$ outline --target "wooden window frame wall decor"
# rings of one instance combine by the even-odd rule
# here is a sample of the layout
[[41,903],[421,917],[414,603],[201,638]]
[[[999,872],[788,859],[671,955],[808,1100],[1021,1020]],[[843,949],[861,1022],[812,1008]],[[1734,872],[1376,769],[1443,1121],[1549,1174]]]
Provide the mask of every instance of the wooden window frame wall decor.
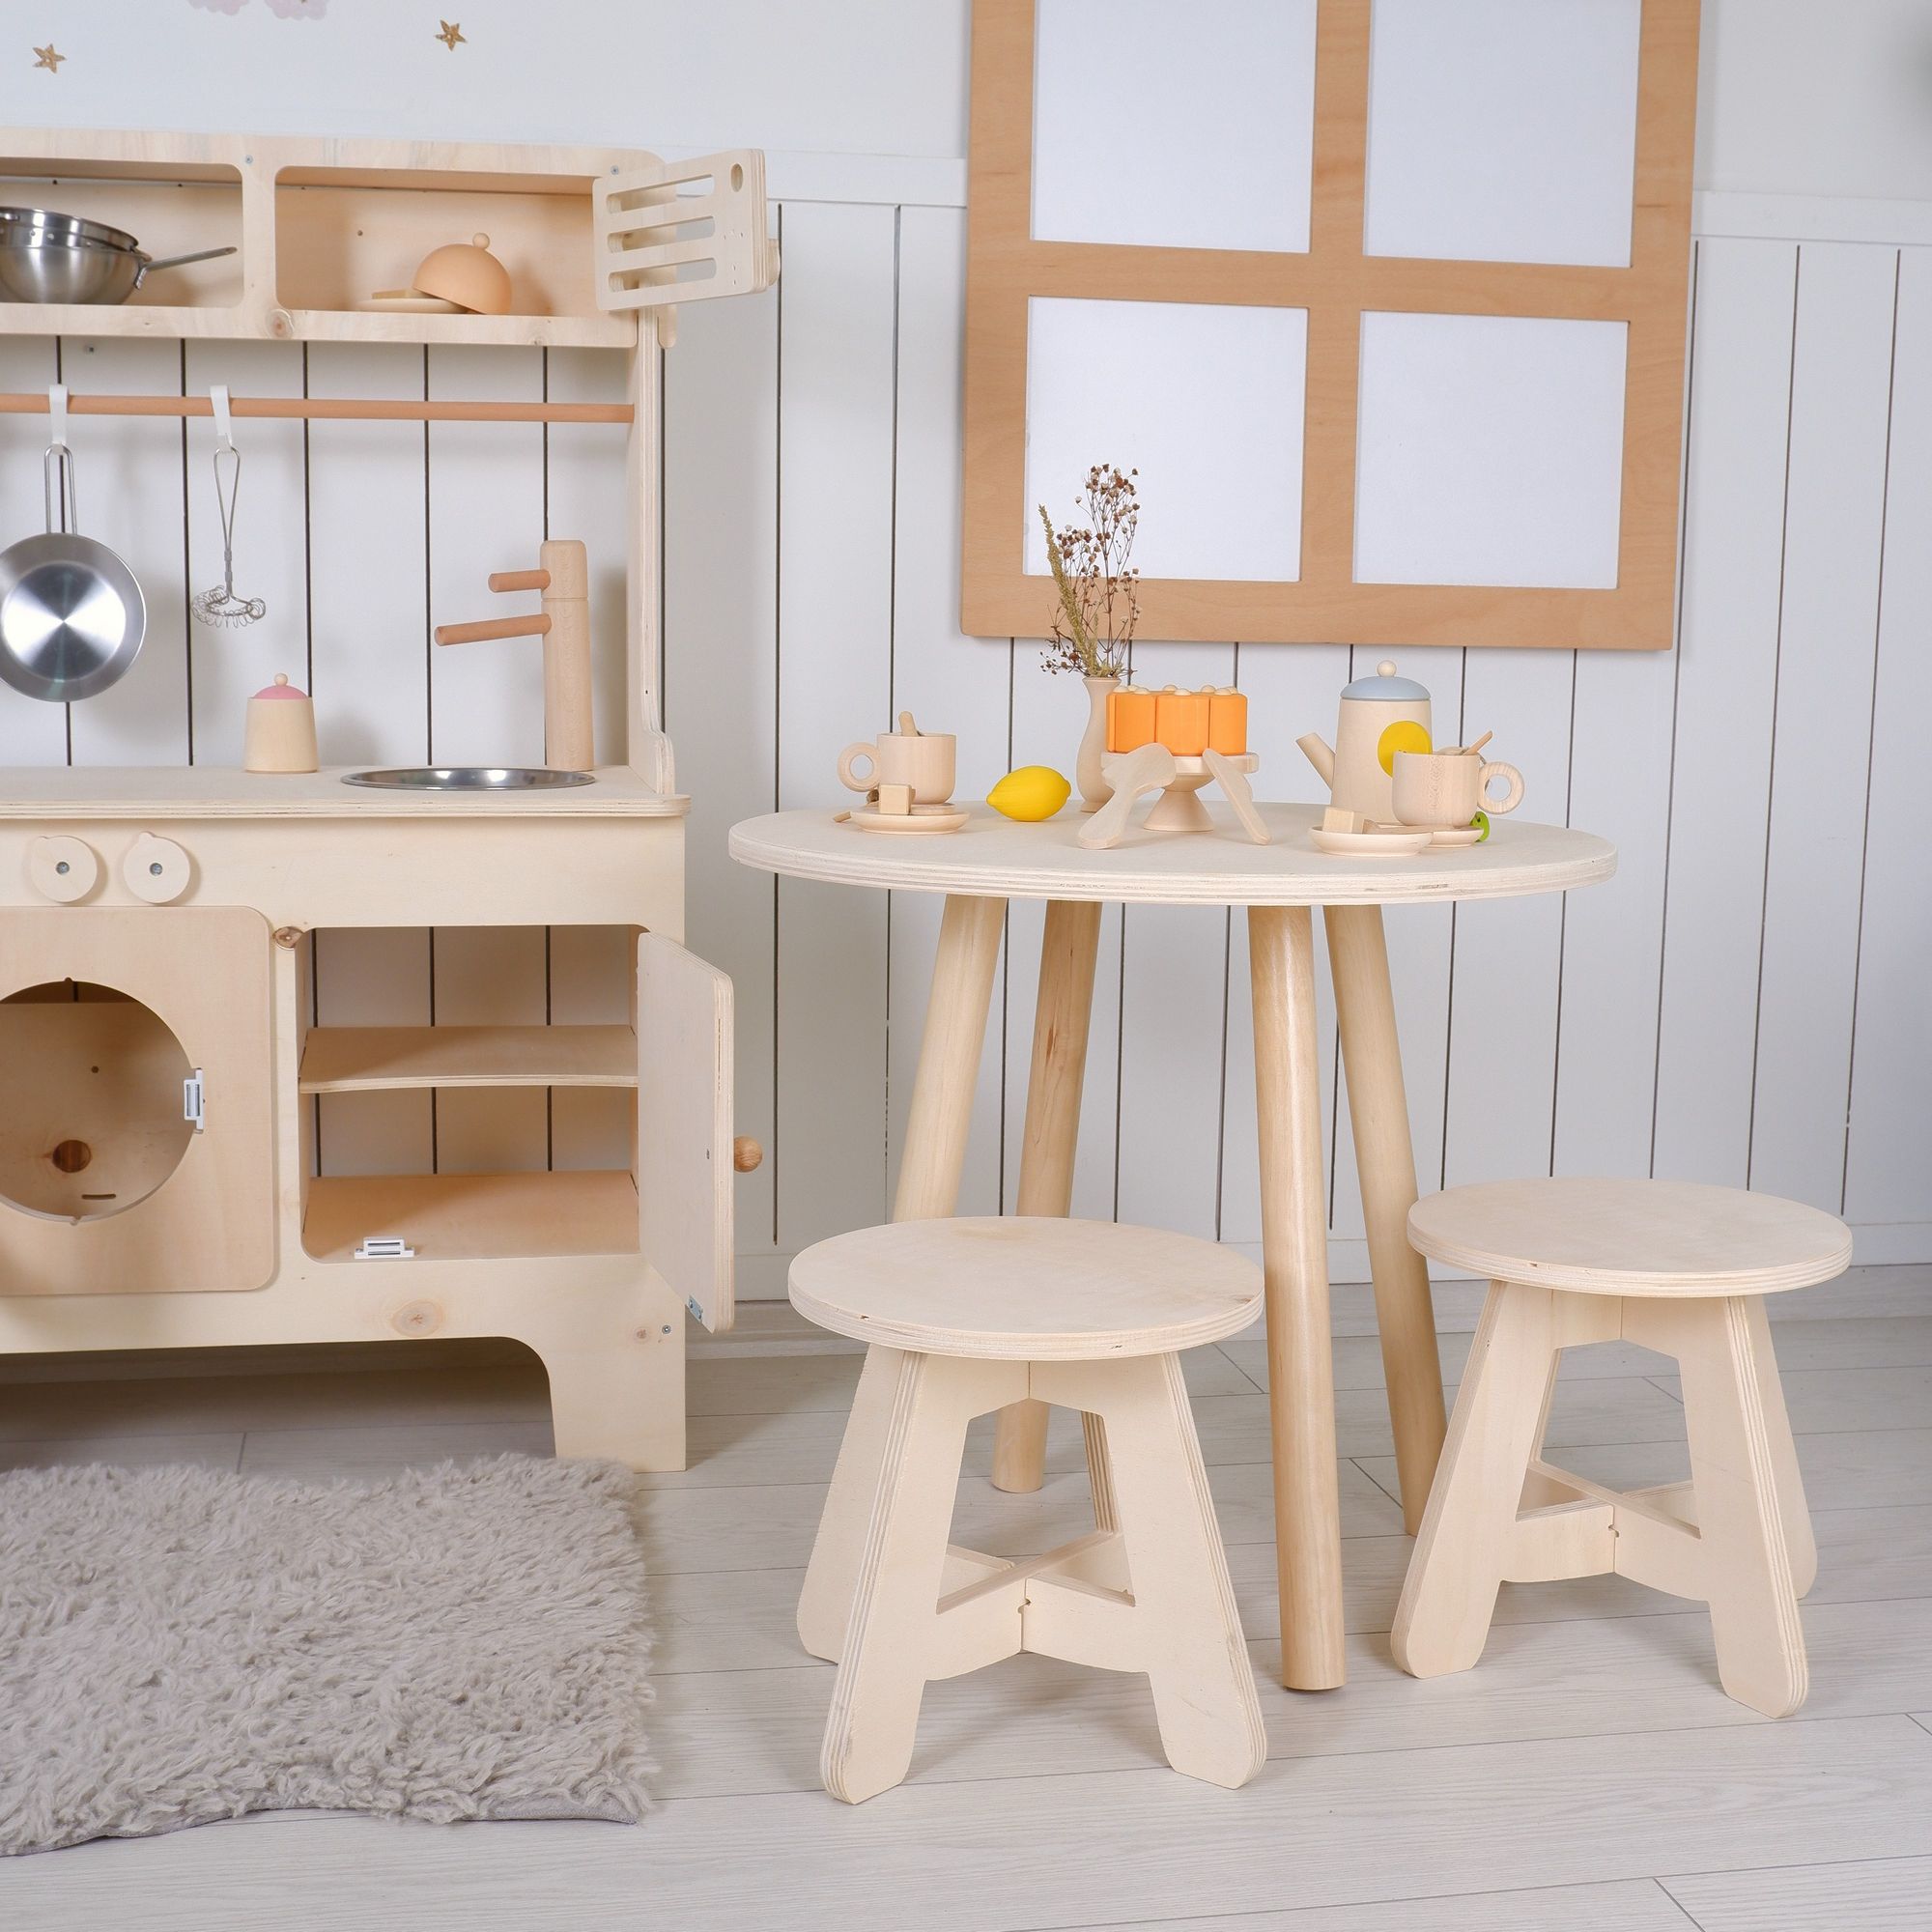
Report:
[[[1026,496],[1029,303],[1036,297],[1304,308],[1308,319],[1299,578],[1292,582],[1150,578],[1141,582],[1141,636],[1175,640],[1668,648],[1673,640],[1699,0],[1641,0],[1630,262],[1627,268],[1375,256],[1363,253],[1372,0],[1318,0],[1309,249],[1296,253],[1034,240],[1032,233],[1036,0],[975,0],[973,14],[962,529],[962,627],[970,636],[1041,636],[1052,602],[1050,579],[1026,573],[1024,533],[1036,511]],[[1613,321],[1628,325],[1616,584],[1600,588],[1357,582],[1353,576],[1360,319],[1369,312]]]

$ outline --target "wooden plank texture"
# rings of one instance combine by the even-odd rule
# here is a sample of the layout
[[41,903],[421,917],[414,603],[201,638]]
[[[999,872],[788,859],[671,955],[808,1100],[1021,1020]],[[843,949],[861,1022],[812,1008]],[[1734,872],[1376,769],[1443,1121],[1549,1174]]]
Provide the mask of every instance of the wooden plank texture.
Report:
[[1843,1194],[1846,1070],[1850,1061],[1884,525],[1897,250],[1855,244],[1807,244],[1800,253],[1776,696],[1748,1179],[1752,1186],[1836,1208]]
[[1724,241],[1700,243],[1696,306],[1702,354],[1690,402],[1685,553],[1657,1065],[1654,1173],[1744,1185],[1747,1169],[1775,695],[1776,654],[1785,526],[1784,487],[1798,267],[1796,247],[1772,242]]
[[[788,231],[798,249],[781,295],[779,434],[785,456],[779,486],[779,795],[781,808],[838,795],[836,765],[842,748],[886,728],[893,719],[893,455],[895,433],[895,211],[810,205],[788,211]],[[887,900],[875,892],[822,892],[781,881],[778,894],[779,1003],[777,1020],[778,1239],[789,1251],[838,1231],[886,1219]],[[928,716],[925,728],[945,732],[950,723]]]
[[1927,895],[1924,855],[1909,832],[1918,744],[1917,723],[1932,705],[1932,657],[1922,642],[1932,632],[1932,551],[1920,534],[1932,526],[1932,249],[1902,250],[1887,490],[1887,514],[1859,936],[1857,1002],[1848,1104],[1849,1129],[1842,1212],[1860,1224],[1911,1222],[1925,1217],[1928,1135],[1932,1133],[1932,1036],[1924,999],[1924,964],[1932,943],[1932,895]]

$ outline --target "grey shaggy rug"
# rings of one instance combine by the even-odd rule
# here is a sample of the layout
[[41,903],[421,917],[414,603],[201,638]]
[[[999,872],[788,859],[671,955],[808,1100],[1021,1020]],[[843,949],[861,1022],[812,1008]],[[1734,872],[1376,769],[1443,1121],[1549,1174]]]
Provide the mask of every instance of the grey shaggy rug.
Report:
[[429,1819],[595,1818],[635,1823],[646,1806],[649,1635],[642,1561],[630,1517],[636,1478],[618,1464],[505,1456],[362,1484],[309,1485],[188,1468],[68,1467],[0,1474],[0,1853],[49,1849],[101,1836],[138,1836],[267,1808],[342,1809]]

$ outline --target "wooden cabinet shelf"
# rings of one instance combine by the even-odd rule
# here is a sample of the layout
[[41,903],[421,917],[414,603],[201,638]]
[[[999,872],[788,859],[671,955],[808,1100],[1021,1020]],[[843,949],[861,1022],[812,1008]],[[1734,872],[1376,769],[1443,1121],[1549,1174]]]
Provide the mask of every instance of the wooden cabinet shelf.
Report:
[[410,314],[354,309],[254,309],[239,306],[199,306],[128,303],[117,306],[0,302],[0,335],[62,335],[91,338],[213,339],[369,342],[468,346],[529,346],[626,349],[635,344],[638,324],[630,315],[541,315]]
[[[315,1178],[309,1181],[302,1245],[316,1261],[350,1263],[365,1237],[399,1235],[423,1262],[636,1254],[639,1247],[639,1199],[633,1176],[625,1171],[540,1171],[505,1174],[454,1174]],[[404,1266],[410,1264],[367,1263],[366,1266]]]
[[[593,190],[613,176],[656,161],[640,151],[578,148],[526,149],[247,135],[14,128],[0,134],[7,201],[81,215],[125,230],[156,258],[228,244],[235,254],[158,272],[120,306],[0,303],[0,335],[362,342],[631,349],[638,339],[637,314],[600,307],[592,276]],[[376,291],[406,287],[430,249],[486,233],[511,276],[513,314],[402,314],[367,306]]]
[[624,1025],[491,1026],[374,1027],[320,1027],[309,1030],[300,1066],[299,1091],[304,1094],[432,1087],[452,1088],[530,1086],[636,1088],[638,1081],[638,1045],[633,1028]]
[[288,324],[285,333],[280,320],[271,320],[270,334],[298,341],[387,342],[465,346],[526,346],[627,349],[636,344],[637,321],[632,315],[509,315],[451,314],[403,315],[374,310],[297,309],[277,312]]
[[0,335],[58,335],[90,338],[196,339],[213,336],[264,334],[235,307],[175,305],[130,302],[120,305],[10,302],[0,303]]

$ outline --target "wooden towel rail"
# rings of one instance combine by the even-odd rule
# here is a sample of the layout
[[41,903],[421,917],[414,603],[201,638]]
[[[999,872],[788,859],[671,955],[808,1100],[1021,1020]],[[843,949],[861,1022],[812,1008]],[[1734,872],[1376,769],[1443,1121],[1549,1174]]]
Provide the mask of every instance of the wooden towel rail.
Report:
[[[251,398],[237,396],[230,400],[234,416],[315,420],[389,420],[440,422],[631,424],[635,412],[630,404],[486,402],[352,398]],[[210,396],[75,394],[68,399],[71,414],[179,417],[213,415]],[[46,392],[0,392],[0,414],[46,413],[49,406]]]

